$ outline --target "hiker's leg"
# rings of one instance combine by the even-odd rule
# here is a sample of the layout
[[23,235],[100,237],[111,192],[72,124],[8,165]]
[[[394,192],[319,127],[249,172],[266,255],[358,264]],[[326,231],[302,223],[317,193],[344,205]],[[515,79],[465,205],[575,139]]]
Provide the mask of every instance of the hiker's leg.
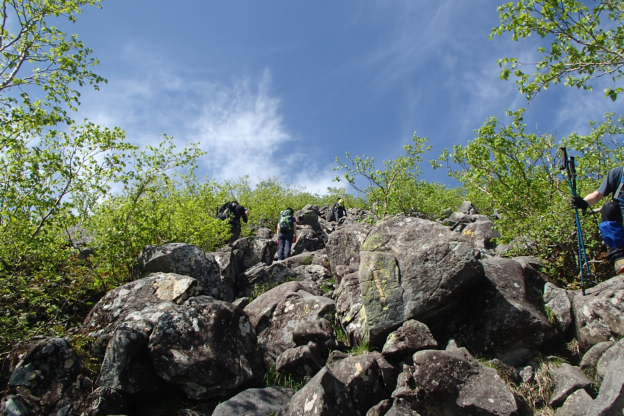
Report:
[[286,239],[285,239],[280,236],[278,240],[278,260],[283,260],[287,257],[285,255],[285,251]]

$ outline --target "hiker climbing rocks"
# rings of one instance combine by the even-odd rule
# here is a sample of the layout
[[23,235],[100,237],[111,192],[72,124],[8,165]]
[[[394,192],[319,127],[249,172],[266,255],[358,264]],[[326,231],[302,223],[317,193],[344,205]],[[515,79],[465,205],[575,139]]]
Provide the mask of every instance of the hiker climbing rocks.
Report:
[[217,215],[218,219],[229,221],[232,236],[229,242],[231,244],[239,238],[241,233],[241,217],[246,224],[248,221],[248,210],[236,201],[232,201],[223,204],[219,209]]
[[332,208],[333,219],[337,222],[339,222],[342,218],[347,216],[347,212],[342,198],[339,198]]
[[597,203],[604,197],[608,195],[612,195],[612,200],[604,204],[600,211],[602,219],[600,226],[600,232],[604,242],[608,246],[609,250],[608,254],[610,259],[613,263],[616,274],[624,273],[624,228],[622,219],[624,216],[624,167],[619,167],[610,170],[600,187],[583,198],[579,196],[573,197],[571,202],[573,206],[584,210]]
[[296,220],[294,217],[294,212],[292,208],[288,208],[281,212],[276,230],[276,234],[278,237],[278,260],[283,260],[290,256],[291,252],[292,246],[296,240],[295,235],[295,228]]

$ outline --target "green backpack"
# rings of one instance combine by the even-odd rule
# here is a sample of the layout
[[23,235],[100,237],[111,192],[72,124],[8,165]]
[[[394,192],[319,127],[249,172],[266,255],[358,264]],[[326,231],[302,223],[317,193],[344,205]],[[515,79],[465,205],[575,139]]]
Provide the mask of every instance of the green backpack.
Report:
[[294,223],[293,218],[292,211],[288,210],[285,210],[281,212],[280,217],[278,224],[279,231],[283,233],[289,232],[293,231],[294,227]]

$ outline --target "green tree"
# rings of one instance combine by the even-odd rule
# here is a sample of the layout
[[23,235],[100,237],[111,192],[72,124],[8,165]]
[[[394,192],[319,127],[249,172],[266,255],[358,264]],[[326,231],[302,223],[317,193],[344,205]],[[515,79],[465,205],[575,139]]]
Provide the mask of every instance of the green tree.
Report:
[[[519,253],[536,255],[546,259],[549,272],[563,284],[575,284],[576,248],[574,213],[569,206],[569,188],[559,168],[559,148],[564,145],[577,157],[579,192],[584,194],[597,188],[600,178],[595,172],[604,172],[620,164],[624,157],[624,148],[616,144],[624,132],[624,118],[617,118],[609,113],[601,124],[594,123],[592,132],[587,135],[572,134],[559,140],[549,135],[529,132],[523,117],[524,110],[509,112],[511,123],[501,125],[496,118],[491,118],[477,132],[477,137],[464,146],[456,144],[452,151],[443,153],[442,160],[448,162],[451,175],[463,183],[471,200],[486,213],[498,215],[497,225],[503,235],[503,240],[521,242]],[[596,234],[597,228],[593,217],[584,217],[591,258],[595,259],[603,248]],[[598,263],[596,270],[599,276],[609,277],[610,268]]]
[[337,158],[338,170],[343,171],[344,179],[359,192],[365,195],[368,202],[375,213],[382,216],[388,214],[404,213],[408,214],[417,212],[432,215],[436,215],[446,208],[453,208],[461,202],[460,192],[456,190],[450,190],[440,184],[430,184],[420,179],[423,154],[432,148],[427,143],[427,139],[419,136],[413,136],[412,143],[404,146],[405,155],[384,162],[384,169],[378,169],[374,158],[365,156],[354,156],[347,153],[345,162]]
[[[539,35],[547,44],[538,48],[539,57],[533,64],[523,63],[517,58],[507,57],[498,61],[502,68],[501,77],[506,80],[512,74],[516,77],[519,90],[529,98],[553,84],[559,83],[580,88],[591,89],[591,80],[604,77],[612,78],[615,86],[604,91],[614,101],[622,90],[618,83],[624,74],[624,6],[621,0],[596,0],[592,1],[572,0],[520,0],[506,3],[499,7],[500,25],[492,31],[491,36],[499,36],[509,33],[514,41],[522,40],[532,35]],[[525,69],[532,66],[533,70]]]

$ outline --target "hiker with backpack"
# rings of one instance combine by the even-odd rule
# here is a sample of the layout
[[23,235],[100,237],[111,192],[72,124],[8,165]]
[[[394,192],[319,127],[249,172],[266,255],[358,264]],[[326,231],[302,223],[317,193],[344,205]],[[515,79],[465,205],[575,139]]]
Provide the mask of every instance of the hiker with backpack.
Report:
[[239,238],[241,233],[241,218],[246,224],[248,221],[248,210],[243,206],[234,200],[234,201],[224,203],[219,209],[217,213],[217,217],[222,220],[229,222],[232,236],[228,243],[231,244]]
[[294,212],[292,208],[287,208],[280,213],[280,217],[276,229],[276,234],[278,237],[278,260],[283,260],[290,256],[292,247],[296,241],[295,229],[296,227],[296,220],[294,216]]
[[346,218],[347,214],[347,211],[344,205],[344,202],[342,198],[339,198],[332,208],[332,216],[335,221],[339,223],[342,218]]
[[612,195],[612,200],[604,204],[600,211],[602,219],[599,226],[601,237],[609,249],[608,256],[614,265],[614,269],[616,274],[624,273],[624,227],[623,223],[624,211],[624,167],[618,167],[610,170],[600,187],[583,198],[579,196],[573,197],[571,202],[574,207],[584,210],[597,203],[604,197],[608,195]]

